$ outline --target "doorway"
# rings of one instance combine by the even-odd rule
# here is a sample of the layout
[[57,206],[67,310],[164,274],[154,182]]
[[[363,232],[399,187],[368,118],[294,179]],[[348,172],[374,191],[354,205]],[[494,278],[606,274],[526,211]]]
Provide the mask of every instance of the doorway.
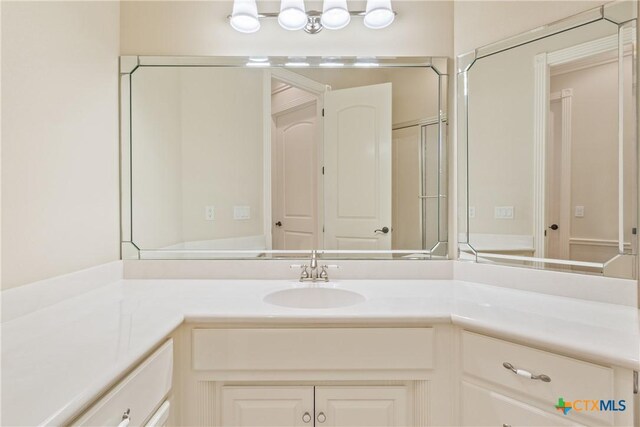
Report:
[[308,250],[322,247],[320,210],[319,205],[321,198],[321,166],[322,140],[320,130],[320,122],[321,100],[317,95],[278,78],[271,78],[272,170],[272,222],[273,250]]

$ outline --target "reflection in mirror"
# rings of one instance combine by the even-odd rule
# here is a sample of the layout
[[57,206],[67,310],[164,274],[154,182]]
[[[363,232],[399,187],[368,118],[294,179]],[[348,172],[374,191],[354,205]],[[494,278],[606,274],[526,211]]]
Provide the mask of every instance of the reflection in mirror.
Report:
[[470,254],[484,262],[506,262],[548,268],[631,277],[634,273],[632,254],[636,253],[636,94],[634,83],[635,21],[622,26],[603,19],[477,59],[459,79],[467,104],[467,167],[464,171],[466,181],[467,223],[460,240],[469,244]]
[[263,257],[273,249],[281,256],[288,252],[316,249],[348,251],[404,251],[395,257],[431,257],[430,251],[447,239],[441,232],[445,184],[441,143],[444,139],[439,90],[441,76],[430,67],[302,68],[140,66],[131,75],[131,219],[132,241],[142,252],[161,257]]

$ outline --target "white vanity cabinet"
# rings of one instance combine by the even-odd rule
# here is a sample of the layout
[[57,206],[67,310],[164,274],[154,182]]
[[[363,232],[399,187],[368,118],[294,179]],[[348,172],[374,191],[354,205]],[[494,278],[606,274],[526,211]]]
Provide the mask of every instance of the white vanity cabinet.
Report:
[[350,427],[385,427],[406,426],[409,400],[407,387],[401,386],[226,386],[222,388],[222,425],[232,427],[274,426],[283,427],[312,426]]
[[254,426],[277,427],[293,427],[314,425],[314,387],[310,386],[225,386],[222,390],[222,402],[221,417],[223,426],[250,427]]
[[159,427],[166,425],[169,415],[171,405],[168,397],[172,387],[173,367],[173,340],[170,339],[143,361],[136,368],[95,403],[72,424],[78,426],[105,426],[136,427],[140,426]]
[[447,407],[452,387],[448,359],[450,355],[446,343],[450,338],[451,328],[447,325],[412,327],[305,327],[289,324],[284,327],[261,328],[257,327],[215,328],[205,325],[187,325],[184,330],[184,359],[189,367],[185,372],[182,401],[181,423],[187,425],[238,426],[323,426],[376,427],[443,425],[451,421]]
[[[462,375],[460,399],[461,415],[461,424],[465,426],[544,426],[591,425],[596,426],[633,425],[633,371],[601,365],[466,331],[461,331],[461,367]],[[565,414],[557,406],[560,398],[565,402],[578,402]],[[599,400],[614,401],[616,410],[599,410]],[[626,409],[621,411],[620,400],[625,400]]]
[[349,427],[376,427],[407,426],[409,417],[409,403],[408,388],[404,386],[325,386],[315,388],[316,426]]

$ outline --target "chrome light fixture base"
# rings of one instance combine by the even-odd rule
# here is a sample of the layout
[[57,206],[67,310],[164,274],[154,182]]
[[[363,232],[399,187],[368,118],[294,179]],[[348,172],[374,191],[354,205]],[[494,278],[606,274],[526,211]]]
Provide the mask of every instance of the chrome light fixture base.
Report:
[[310,11],[312,12],[307,13],[307,23],[305,27],[304,26],[304,31],[309,34],[316,34],[320,32],[324,28],[321,22],[321,15],[314,11]]

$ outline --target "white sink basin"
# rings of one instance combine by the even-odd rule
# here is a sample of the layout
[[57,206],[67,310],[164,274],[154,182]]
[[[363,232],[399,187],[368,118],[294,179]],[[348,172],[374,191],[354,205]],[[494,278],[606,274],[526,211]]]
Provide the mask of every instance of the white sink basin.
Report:
[[365,301],[365,297],[355,292],[340,289],[317,287],[305,287],[303,288],[295,288],[278,291],[267,295],[264,299],[265,302],[275,305],[294,308],[311,309],[320,309],[346,307],[360,303]]

